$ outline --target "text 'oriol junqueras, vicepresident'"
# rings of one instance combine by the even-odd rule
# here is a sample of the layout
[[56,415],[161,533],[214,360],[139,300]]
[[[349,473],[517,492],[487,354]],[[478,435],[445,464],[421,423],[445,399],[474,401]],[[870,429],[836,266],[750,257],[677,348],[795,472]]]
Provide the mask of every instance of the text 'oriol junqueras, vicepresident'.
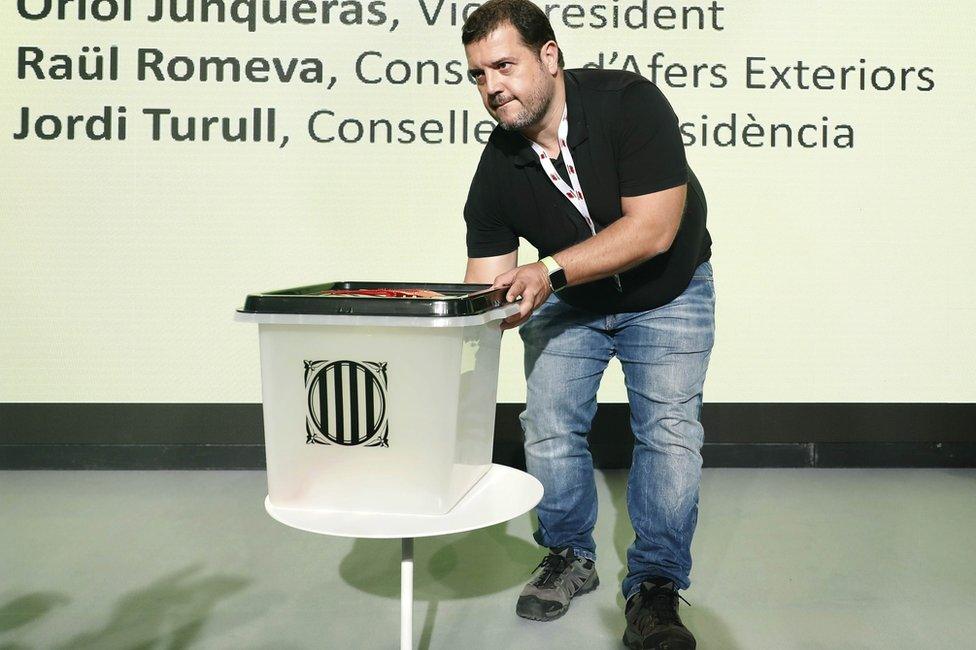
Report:
[[[256,31],[259,25],[362,25],[395,29],[396,19],[391,18],[391,9],[409,6],[423,23],[429,26],[459,27],[481,3],[440,0],[389,3],[383,0],[180,0],[152,0],[149,12],[140,18],[152,22],[188,23],[193,22],[234,23],[246,26],[249,31]],[[606,2],[550,2],[539,5],[550,20],[572,29],[632,29],[722,31],[726,7],[716,0],[705,3],[670,3],[645,0],[613,0]],[[59,20],[132,21],[137,19],[132,0],[16,0],[20,15],[29,20],[55,19]]]

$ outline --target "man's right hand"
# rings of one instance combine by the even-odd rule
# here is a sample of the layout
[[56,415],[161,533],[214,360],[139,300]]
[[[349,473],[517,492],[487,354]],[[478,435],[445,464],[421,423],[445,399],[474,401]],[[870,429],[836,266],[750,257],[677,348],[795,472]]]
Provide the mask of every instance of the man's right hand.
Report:
[[508,287],[506,298],[509,302],[513,302],[521,295],[520,311],[504,320],[501,325],[502,330],[518,327],[530,317],[534,310],[543,304],[551,293],[548,271],[541,262],[535,262],[530,264],[517,267],[496,277],[493,283],[493,288]]

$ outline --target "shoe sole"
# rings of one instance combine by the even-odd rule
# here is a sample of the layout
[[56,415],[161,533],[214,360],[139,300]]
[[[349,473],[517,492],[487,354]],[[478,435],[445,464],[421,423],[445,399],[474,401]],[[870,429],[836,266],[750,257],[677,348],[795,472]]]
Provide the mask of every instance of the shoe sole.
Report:
[[[569,603],[564,607],[551,614],[539,617],[526,613],[521,612],[516,609],[516,614],[520,617],[529,620],[541,622],[547,622],[555,620],[563,616],[568,610],[573,598],[587,594],[595,590],[599,585],[599,578],[594,572],[594,580],[590,583],[585,583],[571,598]],[[536,599],[541,604],[543,601]],[[529,598],[535,598],[534,596]]]
[[[635,633],[628,629],[624,632],[623,642],[626,647],[632,650],[643,650],[643,640]],[[697,646],[696,642],[690,646],[682,642],[679,646],[675,646],[675,650],[694,650]],[[658,650],[668,650],[672,647],[669,642],[664,642],[666,644],[657,646]]]

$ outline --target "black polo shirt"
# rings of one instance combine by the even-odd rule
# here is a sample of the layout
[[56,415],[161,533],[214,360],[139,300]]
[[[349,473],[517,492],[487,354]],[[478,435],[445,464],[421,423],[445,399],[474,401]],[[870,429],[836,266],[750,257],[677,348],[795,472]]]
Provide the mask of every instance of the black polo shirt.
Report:
[[[558,295],[574,306],[602,314],[648,310],[669,303],[686,289],[697,266],[711,257],[711,239],[706,227],[706,202],[701,186],[687,164],[677,119],[668,101],[654,84],[637,74],[617,70],[579,69],[564,71],[569,126],[567,142],[574,159],[582,189],[597,233],[622,216],[620,197],[648,194],[688,183],[686,207],[672,248],[621,275],[622,293],[610,278],[566,288]],[[572,202],[555,187],[538,161],[529,141],[520,134],[495,127],[483,152],[464,207],[469,258],[503,255],[517,249],[520,236],[536,247],[541,258],[560,251],[592,236],[588,226]],[[553,162],[563,178],[567,177],[562,156]]]

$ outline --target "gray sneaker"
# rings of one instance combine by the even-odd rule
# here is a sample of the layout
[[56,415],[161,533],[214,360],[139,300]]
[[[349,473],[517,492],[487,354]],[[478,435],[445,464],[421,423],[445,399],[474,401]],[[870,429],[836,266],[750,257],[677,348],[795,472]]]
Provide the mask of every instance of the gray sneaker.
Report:
[[536,568],[539,572],[524,588],[517,601],[516,612],[518,616],[537,621],[550,621],[560,617],[568,610],[571,599],[575,596],[591,592],[600,584],[593,561],[574,556],[571,549],[567,548],[557,552],[550,552]]

